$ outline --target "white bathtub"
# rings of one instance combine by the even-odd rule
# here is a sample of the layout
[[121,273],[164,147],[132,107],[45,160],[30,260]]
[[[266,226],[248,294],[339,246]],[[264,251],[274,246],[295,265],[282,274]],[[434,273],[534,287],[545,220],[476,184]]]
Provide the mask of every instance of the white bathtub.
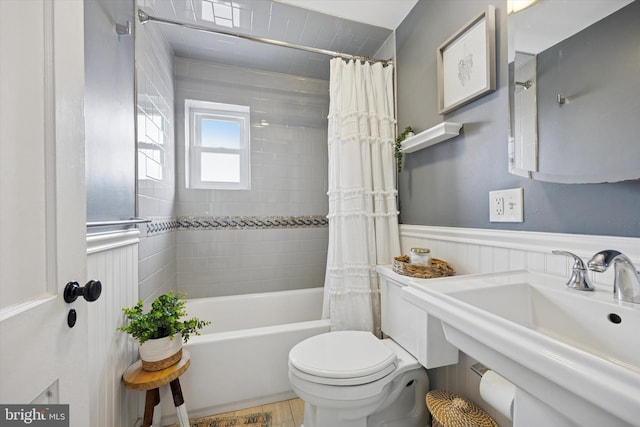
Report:
[[[319,320],[321,316],[323,287],[308,289],[189,300],[187,304],[188,315],[210,320],[212,324],[203,330],[200,336],[192,336],[184,348],[191,354],[191,366],[180,378],[185,404],[190,418],[265,404],[295,397],[288,380],[288,353],[295,344],[309,337],[329,331],[329,320]],[[175,410],[168,385],[161,389],[162,426],[176,421]]]

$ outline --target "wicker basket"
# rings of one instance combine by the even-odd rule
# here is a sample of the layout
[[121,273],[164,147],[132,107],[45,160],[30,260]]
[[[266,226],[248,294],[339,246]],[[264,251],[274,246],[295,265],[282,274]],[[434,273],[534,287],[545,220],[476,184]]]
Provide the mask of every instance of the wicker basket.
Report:
[[433,258],[430,266],[409,263],[410,258],[407,254],[402,256],[395,257],[393,261],[393,271],[399,274],[419,278],[433,278],[451,276],[455,275],[455,270],[446,262],[439,259]]
[[433,390],[427,393],[426,400],[427,406],[433,418],[432,427],[498,427],[498,425],[492,417],[479,407],[472,402],[457,394],[442,390]]

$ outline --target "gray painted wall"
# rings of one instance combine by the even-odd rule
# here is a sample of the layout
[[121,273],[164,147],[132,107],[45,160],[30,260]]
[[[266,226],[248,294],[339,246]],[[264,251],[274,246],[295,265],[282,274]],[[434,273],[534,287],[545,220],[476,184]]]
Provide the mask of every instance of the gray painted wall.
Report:
[[[425,130],[445,120],[464,122],[464,129],[459,137],[405,156],[405,166],[399,176],[400,219],[403,224],[518,230],[640,237],[640,181],[611,184],[556,184],[532,181],[509,174],[507,170],[508,92],[506,1],[458,0],[420,0],[396,31],[398,95],[398,129],[411,126],[417,131]],[[496,6],[497,91],[444,116],[437,115],[436,49],[444,41],[485,9],[488,3]],[[489,190],[524,187],[525,223],[489,223]]]

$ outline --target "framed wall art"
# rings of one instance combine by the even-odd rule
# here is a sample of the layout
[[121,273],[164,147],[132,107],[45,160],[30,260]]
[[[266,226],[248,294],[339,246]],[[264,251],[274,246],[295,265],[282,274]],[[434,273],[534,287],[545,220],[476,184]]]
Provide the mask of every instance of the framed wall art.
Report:
[[496,86],[495,29],[495,9],[494,5],[488,5],[487,10],[472,20],[437,48],[438,100],[438,114],[446,114],[495,90]]

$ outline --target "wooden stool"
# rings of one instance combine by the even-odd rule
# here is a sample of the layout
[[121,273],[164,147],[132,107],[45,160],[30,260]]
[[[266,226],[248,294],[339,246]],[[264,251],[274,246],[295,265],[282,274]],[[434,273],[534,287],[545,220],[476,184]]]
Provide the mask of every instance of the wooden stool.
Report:
[[142,427],[148,427],[152,425],[154,408],[160,403],[159,387],[170,383],[170,385],[180,427],[189,427],[189,421],[179,381],[179,376],[183,374],[190,366],[190,353],[183,348],[181,361],[163,370],[151,372],[142,369],[142,361],[139,360],[130,366],[123,375],[123,382],[128,389],[135,390],[145,390],[146,392],[144,417]]

